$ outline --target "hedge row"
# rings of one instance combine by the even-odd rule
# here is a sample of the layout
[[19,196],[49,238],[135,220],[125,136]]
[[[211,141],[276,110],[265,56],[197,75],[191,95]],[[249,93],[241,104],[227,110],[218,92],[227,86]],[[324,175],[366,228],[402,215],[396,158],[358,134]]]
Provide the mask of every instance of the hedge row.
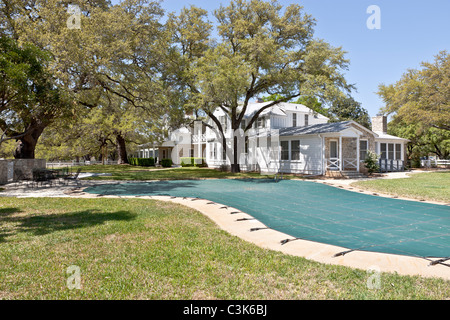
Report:
[[181,166],[184,167],[191,167],[189,166],[201,167],[206,165],[205,158],[193,157],[182,157],[180,158],[181,162]]
[[160,162],[162,167],[171,167],[172,165],[172,160],[170,159],[162,159]]
[[128,160],[130,165],[139,166],[155,166],[155,159],[152,157],[148,158],[129,158]]

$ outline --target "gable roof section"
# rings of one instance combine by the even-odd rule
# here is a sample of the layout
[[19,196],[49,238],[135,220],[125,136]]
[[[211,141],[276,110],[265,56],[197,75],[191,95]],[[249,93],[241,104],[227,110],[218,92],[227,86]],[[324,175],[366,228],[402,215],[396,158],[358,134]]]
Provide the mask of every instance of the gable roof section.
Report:
[[378,140],[397,140],[410,141],[410,140],[395,136],[390,135],[386,133],[380,132],[376,132],[378,135]]
[[[281,102],[268,108],[261,113],[261,115],[268,115],[266,114],[281,116],[287,116],[287,112],[297,112],[310,113],[314,113],[314,111],[307,107],[301,104],[298,104]],[[267,102],[259,103],[249,103],[246,110],[245,114],[245,118],[251,118],[255,113],[268,104],[272,103],[272,100]],[[329,119],[321,114],[317,113],[317,117],[323,119]]]
[[306,135],[309,134],[333,133],[337,133],[347,129],[350,127],[351,121],[345,121],[343,122],[329,123],[321,124],[317,124],[308,126],[298,127],[283,128],[279,129],[279,135],[282,136]]

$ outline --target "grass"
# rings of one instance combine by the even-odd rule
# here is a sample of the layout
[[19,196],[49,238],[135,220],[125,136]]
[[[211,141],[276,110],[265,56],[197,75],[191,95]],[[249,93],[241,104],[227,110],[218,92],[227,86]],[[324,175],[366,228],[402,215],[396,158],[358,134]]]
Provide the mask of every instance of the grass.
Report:
[[450,171],[446,171],[444,172],[428,172],[411,174],[409,178],[393,179],[380,179],[368,181],[363,181],[352,184],[353,186],[371,191],[389,194],[395,196],[404,197],[422,200],[440,201],[450,203]]
[[[450,299],[450,281],[402,276],[394,274],[381,274],[380,289],[368,289],[367,282],[372,273],[340,266],[326,265],[260,248],[228,234],[198,212],[180,205],[144,199],[0,198],[0,298],[7,299],[284,299]],[[70,290],[67,286],[68,277],[67,268],[74,265],[80,268],[81,289]]]

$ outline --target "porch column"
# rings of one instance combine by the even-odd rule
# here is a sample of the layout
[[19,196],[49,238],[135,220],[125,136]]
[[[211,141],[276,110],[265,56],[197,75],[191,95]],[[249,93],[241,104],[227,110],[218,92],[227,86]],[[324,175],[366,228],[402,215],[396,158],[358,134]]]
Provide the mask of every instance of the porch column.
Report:
[[360,138],[358,134],[357,141],[357,172],[360,172]]
[[319,136],[321,139],[321,152],[322,170],[322,175],[325,175],[326,171],[326,167],[327,165],[325,157],[325,146],[324,137],[321,137],[320,133]]
[[339,170],[342,171],[343,167],[342,149],[342,137],[340,134],[339,139]]

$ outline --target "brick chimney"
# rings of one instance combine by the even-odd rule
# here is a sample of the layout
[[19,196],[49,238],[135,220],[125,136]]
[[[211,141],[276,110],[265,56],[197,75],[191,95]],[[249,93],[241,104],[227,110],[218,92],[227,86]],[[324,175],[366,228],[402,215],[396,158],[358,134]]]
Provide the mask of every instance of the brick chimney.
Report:
[[372,131],[377,132],[387,133],[387,116],[382,115],[378,114],[378,115],[372,118]]

